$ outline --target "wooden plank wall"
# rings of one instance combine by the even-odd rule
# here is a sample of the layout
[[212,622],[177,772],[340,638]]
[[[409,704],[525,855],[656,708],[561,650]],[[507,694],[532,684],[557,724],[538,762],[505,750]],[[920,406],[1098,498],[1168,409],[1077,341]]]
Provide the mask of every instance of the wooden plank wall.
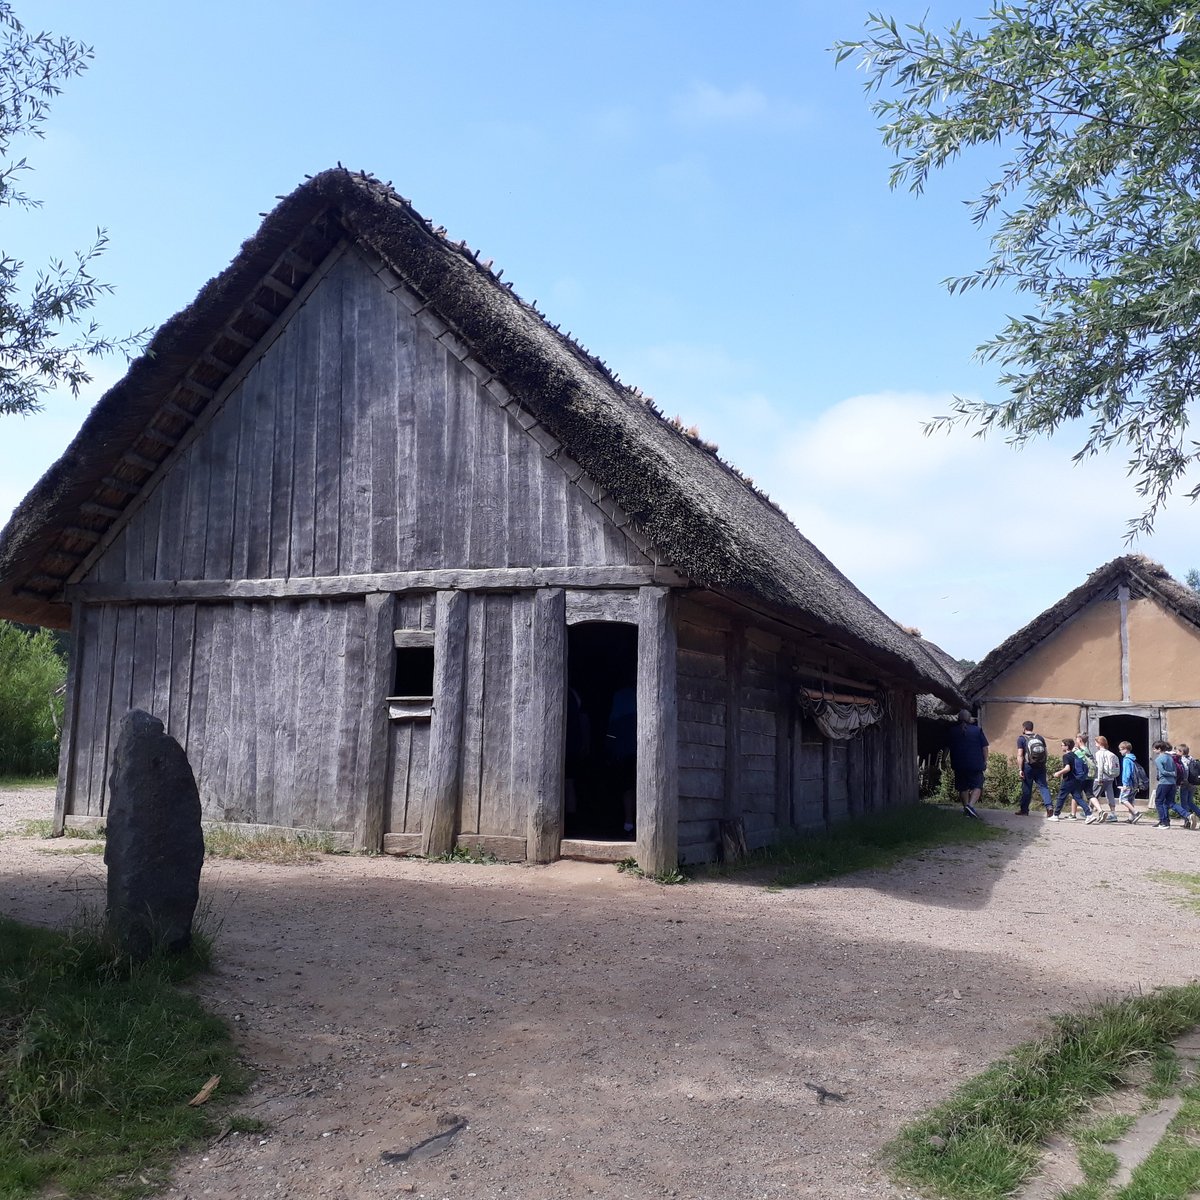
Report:
[[68,811],[76,817],[104,817],[107,805],[107,780],[119,720],[132,706],[159,717],[185,748],[198,782],[205,819],[346,831],[353,830],[359,786],[358,772],[365,613],[363,602],[308,600],[191,605],[85,606],[82,618],[84,652],[79,663],[80,707],[72,749],[75,784]]
[[479,382],[383,285],[359,252],[351,250],[337,263],[200,435],[174,462],[86,577],[93,582],[328,576],[435,568],[645,564],[647,559],[530,436],[481,389]]
[[[787,829],[820,831],[848,818],[916,801],[916,721],[914,696],[903,692],[893,694],[893,715],[856,738],[843,741],[826,739],[815,723],[795,706],[790,694],[794,681],[793,663],[806,664],[804,641],[786,642],[766,632],[731,621],[726,614],[687,598],[679,604],[678,694],[679,698],[680,856],[686,862],[710,861],[720,854],[720,819],[740,820],[749,850],[769,843]],[[810,663],[809,670],[820,671],[820,663]]]
[[[387,782],[384,829],[386,833],[420,833],[428,773],[430,734],[430,719],[398,719],[389,723],[389,777]],[[400,629],[432,630],[434,626],[434,593],[422,593],[397,597],[395,626]]]

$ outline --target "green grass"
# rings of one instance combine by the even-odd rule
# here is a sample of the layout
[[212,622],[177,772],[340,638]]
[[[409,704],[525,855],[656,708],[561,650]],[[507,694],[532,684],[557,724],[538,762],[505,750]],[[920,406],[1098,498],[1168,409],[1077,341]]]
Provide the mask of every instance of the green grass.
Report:
[[[1057,1018],[1049,1035],[1023,1046],[964,1085],[949,1100],[904,1129],[888,1149],[896,1180],[951,1200],[999,1200],[1014,1191],[1038,1166],[1041,1141],[1075,1122],[1094,1099],[1112,1091],[1135,1063],[1154,1062],[1156,1084],[1166,1085],[1172,1058],[1167,1043],[1200,1023],[1200,983],[1167,988]],[[1080,1191],[1078,1200],[1093,1194]]]
[[1157,880],[1177,885],[1183,889],[1185,895],[1176,899],[1178,904],[1186,908],[1200,912],[1200,874],[1195,874],[1163,871],[1154,873],[1151,877]]
[[908,808],[891,810],[846,823],[832,830],[790,838],[755,851],[740,862],[713,869],[719,874],[768,870],[771,874],[769,886],[776,888],[790,887],[819,881],[862,870],[886,868],[907,857],[939,846],[979,842],[1004,836],[1004,832],[982,822],[965,818],[958,807],[951,811],[929,804],[921,804]]
[[1116,1193],[1114,1200],[1188,1200],[1200,1190],[1200,1131],[1200,1087],[1187,1087],[1182,1090],[1183,1105],[1171,1123],[1166,1134],[1144,1162],[1137,1167],[1129,1184]]
[[[0,1197],[11,1200],[55,1194],[119,1199],[144,1195],[164,1185],[169,1160],[182,1148],[219,1130],[219,1100],[244,1090],[248,1077],[235,1058],[227,1028],[176,984],[207,964],[208,944],[199,936],[190,955],[153,959],[139,967],[117,956],[102,936],[87,928],[64,932],[28,927],[0,916],[0,1029],[7,1052],[0,1060]],[[212,1105],[193,1109],[186,1104],[213,1074],[223,1077]]]
[[498,862],[497,856],[475,844],[461,843],[455,845],[451,850],[443,854],[430,857],[428,861],[438,863],[468,863],[476,865],[492,865]]
[[640,866],[635,858],[630,857],[618,861],[616,865],[618,872],[631,874],[638,877],[645,878],[664,886],[683,884],[689,882],[689,876],[685,870],[677,867],[654,874],[647,874]]
[[45,776],[6,776],[0,779],[0,791],[23,790],[32,788],[55,787],[57,783],[57,775],[47,775]]
[[327,834],[283,831],[249,833],[217,825],[204,830],[205,858],[221,858],[282,864],[315,862],[320,855],[334,853],[336,848],[332,837]]

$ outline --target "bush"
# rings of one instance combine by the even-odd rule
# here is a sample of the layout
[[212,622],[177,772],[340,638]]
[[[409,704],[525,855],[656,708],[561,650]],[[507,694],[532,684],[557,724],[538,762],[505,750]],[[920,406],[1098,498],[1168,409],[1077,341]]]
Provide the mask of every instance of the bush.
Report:
[[56,649],[53,634],[46,629],[30,634],[5,621],[0,621],[0,776],[53,775],[57,769],[63,701],[60,691],[65,680],[66,664]]
[[988,758],[985,773],[982,801],[986,805],[1004,808],[1013,807],[1019,803],[1021,786],[1021,778],[1014,759],[1004,754],[991,753]]

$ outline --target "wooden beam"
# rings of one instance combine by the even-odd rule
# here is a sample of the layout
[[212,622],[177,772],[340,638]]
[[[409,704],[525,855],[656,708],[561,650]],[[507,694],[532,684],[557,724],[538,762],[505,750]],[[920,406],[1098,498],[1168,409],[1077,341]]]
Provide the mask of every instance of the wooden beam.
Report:
[[[741,816],[741,739],[740,720],[745,650],[745,626],[736,620],[725,636],[726,685],[725,694],[725,741],[723,799],[723,819],[731,830]],[[730,839],[730,847],[740,845],[738,839]]]
[[132,450],[126,450],[122,455],[120,460],[148,473],[153,474],[161,464],[142,455]]
[[74,796],[74,742],[79,710],[79,664],[84,648],[81,632],[83,606],[77,603],[72,605],[70,633],[71,637],[68,664],[55,805],[52,828],[52,835],[57,836],[63,833],[67,809]]
[[73,526],[66,526],[61,531],[61,535],[94,544],[101,539],[102,535],[100,531]]
[[117,509],[91,501],[86,501],[80,505],[80,511],[86,515],[100,516],[112,520],[121,517],[121,510]]
[[469,595],[460,591],[439,591],[436,600],[435,623],[434,705],[430,737],[429,775],[422,827],[422,852],[428,857],[449,853],[454,845],[455,823],[461,786],[462,738],[463,733],[465,656]]
[[677,650],[673,596],[668,588],[645,587],[640,590],[638,683],[637,695],[637,860],[647,874],[656,875],[675,869],[678,864],[678,811],[679,803],[676,664]]
[[385,822],[388,774],[389,708],[386,698],[392,683],[393,648],[388,637],[395,623],[395,596],[389,593],[376,593],[365,597],[363,676],[361,681],[362,713],[357,774],[361,799],[355,826],[355,850],[381,851]]
[[558,857],[563,831],[566,701],[566,612],[565,593],[560,589],[540,590],[534,597],[532,639],[536,664],[529,713],[513,713],[514,724],[519,722],[521,734],[516,752],[530,764],[531,791],[528,816],[527,851],[530,861],[546,864]]
[[637,587],[654,583],[670,586],[678,577],[669,568],[623,565],[533,568],[446,569],[340,576],[230,580],[185,580],[79,584],[70,586],[70,596],[87,602],[126,603],[240,599],[361,596],[374,592],[453,590],[519,591],[547,587],[594,588]]
[[620,590],[568,591],[566,595],[566,622],[568,626],[591,621],[604,621],[636,624],[638,619],[638,593],[633,588]]
[[393,629],[392,634],[392,643],[395,648],[413,648],[430,647],[434,646],[435,634],[433,630]]

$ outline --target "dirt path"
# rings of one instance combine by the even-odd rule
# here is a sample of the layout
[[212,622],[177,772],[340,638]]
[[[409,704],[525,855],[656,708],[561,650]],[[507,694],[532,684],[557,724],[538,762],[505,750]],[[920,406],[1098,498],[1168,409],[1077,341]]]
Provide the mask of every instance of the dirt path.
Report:
[[[548,868],[430,864],[379,858],[332,857],[296,868],[215,862],[205,868],[205,889],[218,930],[219,969],[200,984],[208,1004],[235,1023],[246,1055],[262,1073],[241,1109],[270,1123],[265,1135],[235,1135],[181,1163],[171,1195],[183,1198],[450,1196],[458,1200],[600,1197],[899,1197],[878,1163],[879,1151],[900,1125],[1042,1025],[1042,1017],[1104,996],[1200,977],[1196,916],[1174,906],[1178,890],[1154,878],[1158,871],[1200,871],[1200,834],[986,815],[1009,834],[998,842],[930,853],[891,870],[783,893],[725,880],[665,888],[598,866],[564,862]],[[0,907],[13,917],[50,922],[103,895],[103,863],[92,855],[61,856],[55,844],[11,837],[0,842]],[[49,811],[50,793],[0,792],[0,826]],[[382,1161],[452,1127],[456,1118],[468,1125],[434,1157]],[[845,1097],[821,1103],[810,1083]]]

